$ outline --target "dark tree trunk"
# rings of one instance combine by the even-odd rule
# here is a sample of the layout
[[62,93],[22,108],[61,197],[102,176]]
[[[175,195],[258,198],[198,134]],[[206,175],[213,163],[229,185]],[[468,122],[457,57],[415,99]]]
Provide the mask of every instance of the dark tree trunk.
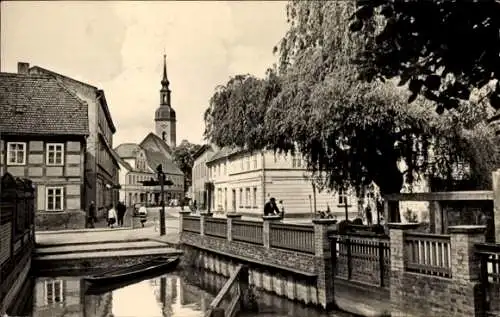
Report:
[[[400,193],[403,185],[403,176],[396,164],[384,164],[385,168],[381,172],[375,181],[379,187],[382,195]],[[385,201],[388,205],[389,215],[389,219],[385,219],[385,223],[392,222],[398,223],[401,222],[401,218],[399,205],[399,201]]]

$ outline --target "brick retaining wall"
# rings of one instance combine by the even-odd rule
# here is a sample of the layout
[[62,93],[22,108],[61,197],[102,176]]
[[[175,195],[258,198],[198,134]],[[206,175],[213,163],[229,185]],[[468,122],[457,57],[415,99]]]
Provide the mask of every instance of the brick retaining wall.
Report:
[[216,250],[223,253],[230,254],[250,259],[261,263],[272,264],[294,270],[315,274],[315,263],[314,256],[296,252],[266,248],[248,243],[233,241],[228,241],[222,238],[209,237],[189,232],[181,232],[181,239],[182,243],[204,249]]

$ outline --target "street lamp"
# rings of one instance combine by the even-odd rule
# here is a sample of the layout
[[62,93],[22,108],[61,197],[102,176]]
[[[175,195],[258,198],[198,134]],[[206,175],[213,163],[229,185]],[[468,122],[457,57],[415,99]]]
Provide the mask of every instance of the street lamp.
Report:
[[156,167],[157,175],[157,180],[151,179],[148,181],[144,181],[142,182],[144,186],[155,186],[160,185],[161,204],[160,217],[160,234],[161,236],[166,234],[165,215],[164,187],[165,185],[170,186],[174,183],[168,178],[166,176],[162,169],[162,163]]
[[166,235],[165,214],[165,208],[164,187],[165,185],[170,186],[174,183],[168,178],[166,178],[166,176],[162,169],[162,164],[161,164],[157,166],[156,170],[158,174],[158,179],[160,184],[161,200],[160,221],[160,235]]

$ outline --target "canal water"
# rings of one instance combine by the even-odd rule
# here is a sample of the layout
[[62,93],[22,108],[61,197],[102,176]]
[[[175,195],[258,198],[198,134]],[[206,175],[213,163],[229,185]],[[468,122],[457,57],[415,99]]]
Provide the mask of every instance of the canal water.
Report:
[[[209,272],[200,272],[178,271],[142,281],[101,295],[85,295],[85,284],[81,277],[68,276],[38,277],[30,280],[25,294],[21,296],[25,301],[14,311],[10,312],[10,316],[54,317],[72,316],[91,317],[111,316],[116,317],[203,317],[211,302],[227,279],[220,275]],[[330,317],[352,317],[353,315],[340,312],[325,313],[310,307],[264,292],[256,292],[260,312],[242,312],[238,317],[300,317],[307,316]]]

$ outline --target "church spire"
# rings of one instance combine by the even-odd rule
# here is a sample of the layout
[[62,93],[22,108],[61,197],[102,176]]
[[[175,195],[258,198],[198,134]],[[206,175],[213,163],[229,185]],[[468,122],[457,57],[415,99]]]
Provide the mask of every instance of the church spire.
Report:
[[169,89],[169,83],[167,75],[166,57],[166,54],[164,54],[164,62],[163,73],[163,77],[161,82],[162,86],[162,89]]
[[171,105],[170,106],[171,95],[170,97],[171,92],[169,88],[169,81],[167,76],[166,55],[165,53],[164,56],[163,77],[161,83],[162,86],[160,92],[160,98],[161,96],[160,105],[162,106],[166,106],[170,107]]

